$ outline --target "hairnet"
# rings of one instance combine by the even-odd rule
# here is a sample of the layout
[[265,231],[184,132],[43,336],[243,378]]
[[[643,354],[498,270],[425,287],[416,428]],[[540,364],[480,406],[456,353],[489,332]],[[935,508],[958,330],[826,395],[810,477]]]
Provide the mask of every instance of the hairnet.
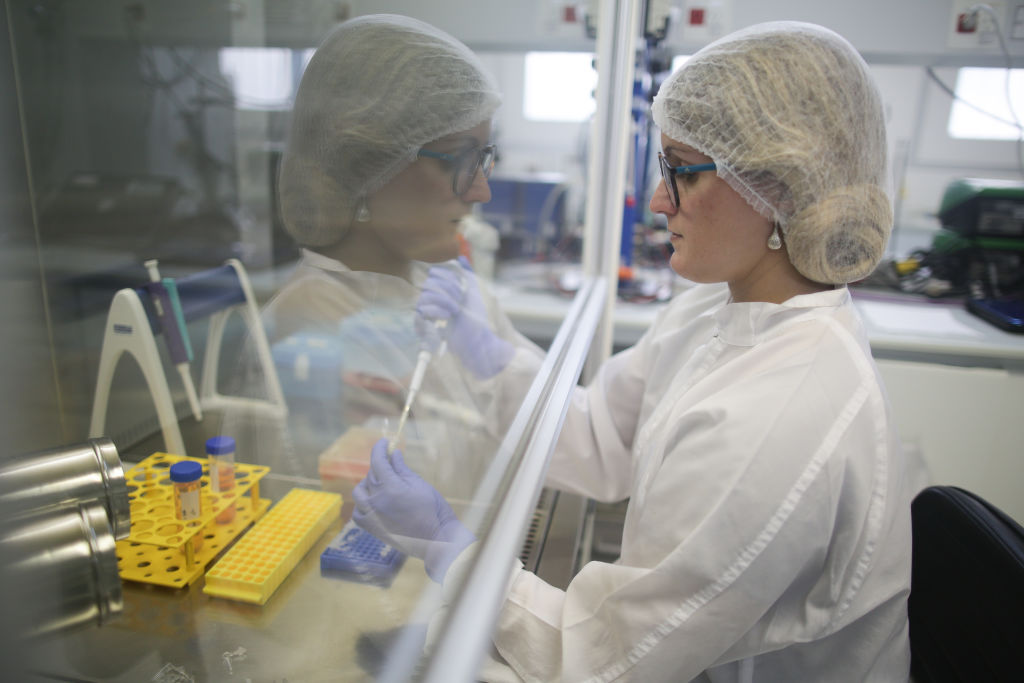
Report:
[[351,222],[358,198],[374,193],[414,160],[421,146],[451,134],[468,130],[491,118],[501,100],[496,86],[478,59],[465,45],[438,29],[415,19],[394,15],[369,15],[346,21],[330,33],[309,61],[296,96],[287,146],[282,163],[279,187],[282,217],[288,230],[299,243],[318,247],[336,242]]
[[813,281],[835,284],[857,280],[869,274],[881,259],[892,224],[892,210],[886,188],[886,134],[880,96],[862,58],[844,38],[823,27],[799,22],[771,22],[740,30],[704,47],[666,80],[653,102],[652,117],[665,135],[714,159],[718,174],[761,214],[777,223],[784,235],[790,260],[798,271]]

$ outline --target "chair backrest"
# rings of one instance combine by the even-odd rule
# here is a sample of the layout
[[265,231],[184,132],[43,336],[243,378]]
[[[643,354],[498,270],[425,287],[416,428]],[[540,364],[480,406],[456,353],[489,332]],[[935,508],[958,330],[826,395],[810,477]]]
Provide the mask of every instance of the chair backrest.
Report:
[[913,563],[909,612],[913,678],[916,683],[948,681],[1024,681],[1024,528],[999,510],[976,495],[953,486],[933,486],[922,491],[912,503]]

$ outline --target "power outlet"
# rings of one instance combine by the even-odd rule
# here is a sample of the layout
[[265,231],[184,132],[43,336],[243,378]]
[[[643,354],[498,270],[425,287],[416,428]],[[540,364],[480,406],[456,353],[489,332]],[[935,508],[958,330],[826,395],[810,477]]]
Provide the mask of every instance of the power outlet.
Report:
[[[953,0],[951,15],[948,24],[947,47],[961,49],[998,47],[997,26],[991,14],[981,10],[970,11],[979,3],[975,0]],[[999,28],[1007,32],[1006,2],[996,1],[987,2],[999,20]]]

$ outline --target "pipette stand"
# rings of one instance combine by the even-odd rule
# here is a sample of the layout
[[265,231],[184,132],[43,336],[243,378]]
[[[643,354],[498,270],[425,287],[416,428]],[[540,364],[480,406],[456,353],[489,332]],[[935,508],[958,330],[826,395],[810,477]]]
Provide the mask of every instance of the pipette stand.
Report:
[[[186,323],[209,317],[207,338],[200,387],[200,404],[203,410],[237,408],[283,420],[287,410],[250,284],[243,265],[237,259],[229,259],[223,266],[179,279],[176,283]],[[113,376],[122,354],[128,354],[138,363],[153,400],[167,453],[187,455],[162,359],[156,344],[154,320],[148,316],[141,296],[147,296],[145,288],[127,288],[115,292],[108,315],[101,354],[89,433],[91,438],[103,437]],[[249,342],[254,344],[265,382],[265,400],[222,395],[217,390],[217,375],[227,321],[232,312],[239,312],[248,331]]]

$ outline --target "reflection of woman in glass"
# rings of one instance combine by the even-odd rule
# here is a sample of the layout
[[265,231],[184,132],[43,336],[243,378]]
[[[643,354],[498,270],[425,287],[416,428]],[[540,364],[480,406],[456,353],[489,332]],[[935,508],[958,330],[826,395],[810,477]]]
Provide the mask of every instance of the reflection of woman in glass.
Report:
[[[266,324],[290,415],[287,442],[257,436],[258,461],[292,473],[316,476],[318,454],[324,454],[327,473],[349,478],[368,457],[368,443],[360,427],[365,425],[378,437],[386,419],[393,428],[404,401],[406,388],[421,340],[414,326],[414,306],[430,264],[442,263],[459,278],[474,278],[453,261],[459,254],[457,228],[474,204],[491,199],[487,179],[494,162],[494,148],[489,143],[491,118],[501,98],[476,56],[454,38],[418,20],[390,15],[358,17],[341,25],[329,35],[310,60],[298,90],[280,176],[280,204],[285,227],[303,248],[300,262],[288,282],[265,308]],[[490,400],[466,370],[449,354],[432,361],[406,432],[406,451],[418,472],[456,496],[466,494],[479,473],[472,463],[494,451],[493,434],[485,433]],[[458,459],[449,449],[479,456],[460,460],[457,478],[435,456]],[[515,336],[508,319],[488,316],[506,335]],[[292,457],[281,459],[277,451],[284,450]]]
[[[608,359],[592,382],[573,397],[547,476],[548,484],[610,502],[629,498],[618,561],[587,563],[563,591],[516,567],[492,640],[516,676],[526,680],[735,681],[906,681],[909,674],[907,599],[910,586],[910,501],[916,485],[903,456],[862,324],[845,285],[869,274],[882,256],[892,217],[886,190],[886,136],[880,97],[864,62],[849,43],[826,28],[781,22],[749,28],[707,46],[664,82],[652,106],[661,133],[663,179],[651,200],[651,210],[665,215],[674,250],[670,264],[678,274],[700,283],[674,299],[636,346]],[[418,537],[428,571],[451,595],[467,567],[471,538],[427,486],[375,447],[371,474],[355,490],[357,522],[388,538]],[[428,287],[431,308],[449,311],[455,323],[464,315],[456,303]],[[497,381],[516,383],[512,364],[498,374]]]

